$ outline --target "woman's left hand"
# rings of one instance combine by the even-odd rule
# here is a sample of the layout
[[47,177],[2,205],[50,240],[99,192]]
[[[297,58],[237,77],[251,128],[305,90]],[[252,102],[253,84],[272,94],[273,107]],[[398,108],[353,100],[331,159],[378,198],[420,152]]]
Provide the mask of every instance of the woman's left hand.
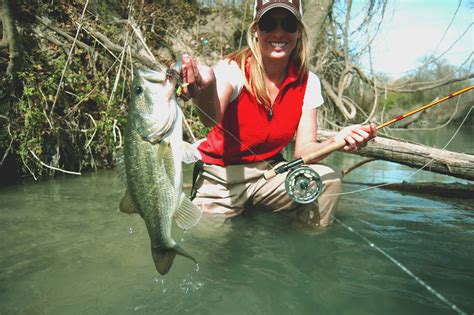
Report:
[[369,125],[353,125],[345,128],[338,132],[338,133],[335,137],[335,141],[342,139],[346,140],[346,144],[343,148],[343,151],[354,152],[365,146],[369,140],[375,137],[377,132],[376,126],[373,122]]

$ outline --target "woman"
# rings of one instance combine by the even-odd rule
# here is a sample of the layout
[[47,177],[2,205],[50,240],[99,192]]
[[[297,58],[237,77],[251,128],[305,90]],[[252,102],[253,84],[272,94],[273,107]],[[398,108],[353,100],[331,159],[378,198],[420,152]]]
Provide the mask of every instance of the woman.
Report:
[[190,56],[183,55],[182,78],[188,85],[185,91],[193,100],[199,110],[201,121],[207,126],[213,126],[207,137],[198,147],[204,163],[200,175],[195,183],[196,195],[193,202],[201,207],[205,213],[220,214],[230,217],[240,214],[248,207],[266,208],[275,211],[297,209],[297,218],[300,222],[316,226],[327,226],[332,223],[338,195],[341,189],[341,174],[327,165],[311,164],[312,168],[321,176],[324,187],[322,193],[314,204],[302,206],[292,201],[285,191],[284,183],[286,174],[280,174],[269,180],[265,180],[262,175],[266,171],[285,162],[279,152],[296,136],[295,158],[308,154],[341,138],[346,140],[345,151],[355,151],[376,135],[375,125],[346,127],[333,138],[317,144],[317,120],[318,108],[323,102],[319,78],[308,69],[309,56],[308,37],[306,28],[302,21],[302,9],[300,1],[281,1],[256,1],[253,21],[248,30],[247,37],[248,47],[229,55],[213,69],[205,66],[197,66]]

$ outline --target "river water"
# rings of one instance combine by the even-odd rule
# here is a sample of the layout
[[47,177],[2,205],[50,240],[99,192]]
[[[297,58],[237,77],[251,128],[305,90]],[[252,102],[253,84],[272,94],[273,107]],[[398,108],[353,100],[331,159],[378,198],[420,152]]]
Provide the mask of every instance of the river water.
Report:
[[[474,312],[474,220],[473,199],[444,198],[433,195],[416,195],[383,190],[379,188],[359,191],[364,185],[345,184],[344,191],[353,193],[341,196],[335,223],[329,229],[312,233],[293,228],[291,213],[275,214],[253,211],[219,225],[204,220],[186,233],[174,228],[173,234],[178,243],[200,261],[198,266],[186,258],[177,257],[169,274],[163,277],[156,272],[149,249],[149,239],[142,219],[137,215],[129,215],[118,212],[118,204],[125,188],[116,171],[102,171],[77,177],[63,176],[47,181],[0,188],[0,314],[325,314],[450,314]],[[345,181],[386,182],[430,180],[456,181],[450,177],[417,171],[394,163],[378,161],[364,165],[346,176]],[[437,131],[416,132],[424,137],[418,141],[443,147],[456,129],[452,127]],[[448,149],[472,152],[472,124],[463,127]],[[342,168],[349,166],[360,158],[336,153],[330,157],[330,162]]]

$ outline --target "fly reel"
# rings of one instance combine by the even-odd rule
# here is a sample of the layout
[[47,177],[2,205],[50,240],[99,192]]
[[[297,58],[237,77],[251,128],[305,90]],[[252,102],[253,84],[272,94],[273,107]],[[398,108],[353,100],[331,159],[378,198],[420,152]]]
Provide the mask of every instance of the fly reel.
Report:
[[292,199],[296,202],[301,204],[305,204],[310,203],[316,200],[320,194],[322,190],[323,186],[321,178],[318,173],[311,168],[307,166],[300,166],[290,171],[287,176],[285,180],[285,187],[286,191]]

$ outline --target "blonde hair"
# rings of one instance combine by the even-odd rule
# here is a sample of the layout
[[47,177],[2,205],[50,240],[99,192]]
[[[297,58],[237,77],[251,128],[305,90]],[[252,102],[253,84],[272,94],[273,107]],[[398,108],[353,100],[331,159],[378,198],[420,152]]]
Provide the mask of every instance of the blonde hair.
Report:
[[[226,56],[227,59],[235,61],[239,66],[245,77],[245,89],[254,95],[258,103],[266,107],[270,107],[271,103],[270,97],[265,85],[265,71],[263,65],[261,53],[258,44],[257,38],[253,35],[257,26],[257,22],[253,21],[250,25],[247,31],[247,40],[248,46],[241,49]],[[300,20],[298,29],[301,33],[301,36],[298,40],[296,46],[290,56],[290,62],[292,61],[297,70],[298,75],[302,78],[309,70],[309,60],[310,56],[309,39],[307,28],[305,24]],[[245,70],[248,63],[249,70],[249,78],[245,74]]]

